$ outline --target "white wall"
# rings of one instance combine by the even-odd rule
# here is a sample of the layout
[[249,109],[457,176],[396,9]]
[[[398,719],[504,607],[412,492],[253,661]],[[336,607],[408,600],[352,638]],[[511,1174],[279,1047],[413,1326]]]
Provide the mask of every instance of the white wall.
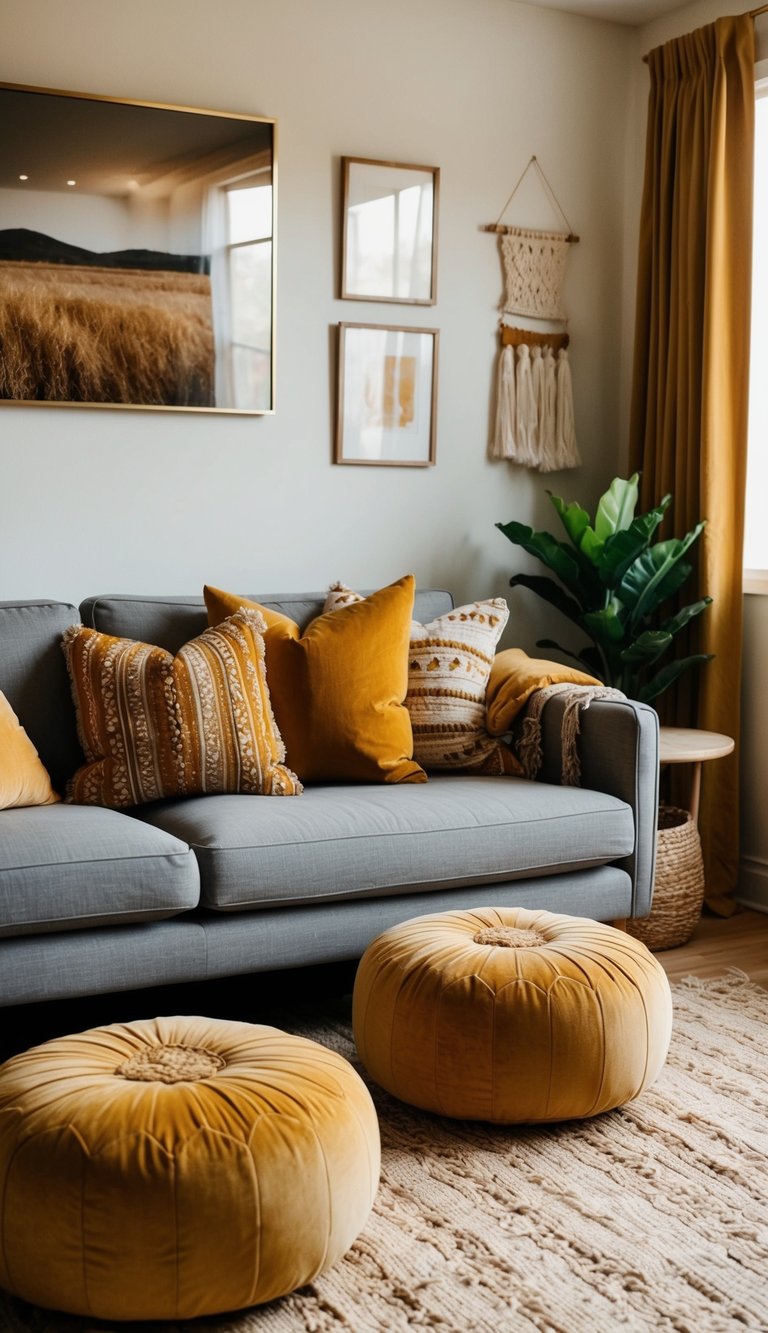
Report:
[[[497,519],[551,524],[546,485],[589,504],[616,470],[619,419],[627,84],[634,43],[630,29],[502,0],[323,0],[134,0],[125,6],[94,0],[5,0],[0,76],[3,80],[278,117],[279,168],[277,414],[263,419],[143,411],[5,407],[0,413],[3,465],[0,493],[0,597],[51,596],[74,600],[102,590],[196,592],[204,582],[265,591],[321,588],[336,578],[371,587],[413,570],[421,584],[450,586],[460,599],[507,592],[507,579],[524,561],[493,527]],[[566,288],[582,471],[549,479],[485,459],[502,272],[494,239],[478,226],[494,219],[531,153],[537,153],[581,241],[571,252]],[[331,465],[336,323],[341,320],[435,326],[441,329],[437,467],[430,470],[352,468]],[[342,154],[440,165],[439,304],[425,309],[338,301],[339,161]],[[513,640],[530,647],[534,635],[554,628],[522,590],[513,596]],[[508,220],[549,227],[557,220],[538,192],[531,191]]]

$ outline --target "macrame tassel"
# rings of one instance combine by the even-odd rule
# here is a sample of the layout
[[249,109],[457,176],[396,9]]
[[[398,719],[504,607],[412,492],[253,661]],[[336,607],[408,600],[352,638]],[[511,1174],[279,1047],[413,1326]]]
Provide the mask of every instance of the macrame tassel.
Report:
[[531,368],[531,384],[535,410],[534,415],[535,419],[531,433],[531,452],[536,468],[540,467],[541,448],[540,433],[540,410],[543,368],[542,349],[540,345],[534,344],[530,346]]
[[518,349],[516,380],[516,429],[517,451],[516,461],[523,466],[536,466],[537,462],[534,445],[537,424],[536,403],[533,390],[531,361],[529,347],[523,343]]
[[517,456],[517,448],[515,432],[516,420],[516,401],[514,351],[511,346],[504,346],[500,354],[498,368],[495,429],[491,447],[491,457],[515,460]]
[[567,350],[561,349],[558,354],[557,369],[556,458],[556,470],[580,466],[581,461],[576,442],[571,371]]
[[547,346],[543,349],[537,399],[538,414],[539,470],[543,472],[551,472],[557,468],[556,411],[557,407],[556,365],[552,347]]

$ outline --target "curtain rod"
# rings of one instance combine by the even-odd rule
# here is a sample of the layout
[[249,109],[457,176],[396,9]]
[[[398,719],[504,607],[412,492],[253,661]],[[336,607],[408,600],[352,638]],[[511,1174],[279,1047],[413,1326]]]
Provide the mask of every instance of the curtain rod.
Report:
[[[764,4],[747,12],[750,18],[754,19],[768,12],[768,4]],[[647,53],[642,56],[642,62],[648,64],[649,53]]]

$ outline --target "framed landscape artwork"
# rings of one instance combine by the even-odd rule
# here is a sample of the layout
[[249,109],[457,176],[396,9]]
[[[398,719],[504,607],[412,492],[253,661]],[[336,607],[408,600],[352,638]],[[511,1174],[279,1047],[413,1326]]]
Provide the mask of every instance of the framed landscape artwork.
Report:
[[438,330],[340,323],[337,426],[335,462],[342,464],[423,467],[434,465],[435,460]]
[[276,125],[272,119],[4,84],[0,84],[0,404],[104,406],[265,414],[274,410],[275,234]]

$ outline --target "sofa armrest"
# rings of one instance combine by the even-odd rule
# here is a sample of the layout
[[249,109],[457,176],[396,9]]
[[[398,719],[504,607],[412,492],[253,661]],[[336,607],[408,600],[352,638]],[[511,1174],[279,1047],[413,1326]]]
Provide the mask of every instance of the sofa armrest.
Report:
[[[644,917],[650,912],[654,875],[659,791],[659,726],[657,713],[649,705],[627,700],[596,700],[580,715],[579,753],[583,786],[609,794],[624,801],[632,808],[635,822],[635,844],[633,853],[618,863],[630,876],[632,883],[631,917]],[[562,696],[554,696],[547,701],[542,716],[542,740],[543,762],[539,780],[560,785],[562,756],[561,733],[565,701]]]

